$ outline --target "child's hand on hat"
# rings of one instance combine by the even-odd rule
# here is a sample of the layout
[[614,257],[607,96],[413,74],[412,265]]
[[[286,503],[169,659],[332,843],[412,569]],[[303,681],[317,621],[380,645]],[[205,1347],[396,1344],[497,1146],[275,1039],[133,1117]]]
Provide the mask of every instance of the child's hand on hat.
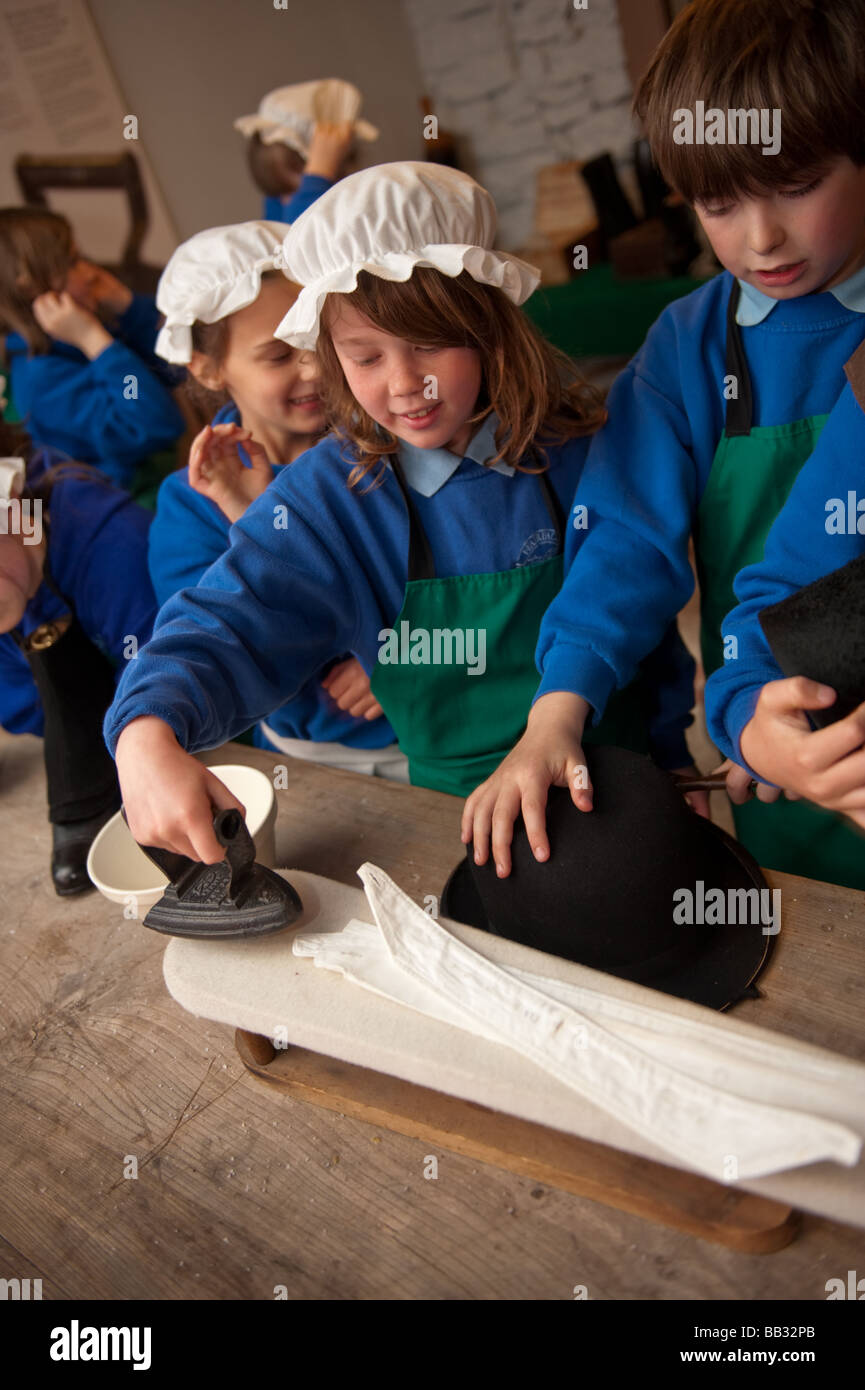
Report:
[[380,716],[384,712],[371,691],[369,677],[356,658],[350,658],[333,666],[320,683],[342,711],[347,712],[354,717],[372,720]]
[[32,311],[37,323],[48,336],[76,347],[92,360],[114,341],[96,315],[79,304],[67,290],[59,292],[49,291],[38,296],[33,300]]
[[521,811],[533,854],[539,862],[547,860],[550,854],[545,814],[548,789],[552,784],[569,788],[574,805],[583,812],[592,810],[592,789],[582,748],[582,735],[591,707],[583,698],[566,692],[553,692],[538,699],[530,711],[525,734],[491,777],[479,786],[467,800],[463,813],[461,838],[464,845],[474,839],[476,864],[486,864],[492,831],[492,848],[497,875],[502,879],[510,874],[513,825]]
[[339,122],[317,122],[310,143],[310,148],[305,168],[305,173],[319,176],[334,181],[342,175],[344,165],[352,151],[354,140],[354,123],[350,120]]
[[[242,516],[251,502],[263,493],[273,478],[273,469],[263,447],[252,438],[251,431],[233,423],[224,423],[214,426],[208,425],[194,438],[189,455],[189,481],[194,490],[210,498],[233,524]],[[246,466],[238,450],[242,445],[250,461],[250,467]]]
[[830,707],[836,697],[834,690],[802,676],[766,683],[760,693],[753,716],[742,732],[739,745],[743,758],[760,776],[784,789],[789,798],[804,797],[827,809],[843,813],[865,829],[865,704],[830,726],[815,731],[811,727],[804,711]]
[[167,849],[204,863],[216,863],[226,855],[213,830],[214,811],[236,808],[245,816],[245,809],[211,771],[180,747],[171,727],[156,716],[142,716],[131,721],[122,731],[116,746],[115,758],[129,829],[139,844]]

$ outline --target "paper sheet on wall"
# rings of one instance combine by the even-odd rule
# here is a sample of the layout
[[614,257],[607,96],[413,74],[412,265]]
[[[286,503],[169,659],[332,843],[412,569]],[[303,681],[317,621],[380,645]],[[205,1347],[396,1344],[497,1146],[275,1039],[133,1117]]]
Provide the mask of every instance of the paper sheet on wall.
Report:
[[[135,140],[124,139],[124,117],[130,115],[98,37],[92,18],[83,0],[0,0],[0,200],[4,206],[21,204],[23,200],[14,170],[14,160],[23,153],[39,156],[82,154],[114,155],[129,151],[135,153],[145,185],[151,225],[142,247],[142,258],[152,264],[163,265],[179,240],[146,154],[143,130]],[[98,261],[116,262],[125,243],[129,222],[128,203],[124,192],[100,191],[48,191],[49,206],[69,217],[83,253]]]

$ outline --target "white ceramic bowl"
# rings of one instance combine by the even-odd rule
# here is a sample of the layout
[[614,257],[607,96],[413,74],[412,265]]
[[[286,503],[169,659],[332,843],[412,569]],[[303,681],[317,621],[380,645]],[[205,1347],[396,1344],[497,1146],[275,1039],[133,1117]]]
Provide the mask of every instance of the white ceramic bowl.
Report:
[[[128,909],[130,917],[142,917],[161,898],[168,880],[138,846],[119,811],[101,830],[91,846],[87,861],[89,878],[104,897]],[[267,776],[257,769],[241,765],[220,765],[209,768],[246,807],[246,824],[255,844],[257,861],[274,868],[276,805],[273,787]]]

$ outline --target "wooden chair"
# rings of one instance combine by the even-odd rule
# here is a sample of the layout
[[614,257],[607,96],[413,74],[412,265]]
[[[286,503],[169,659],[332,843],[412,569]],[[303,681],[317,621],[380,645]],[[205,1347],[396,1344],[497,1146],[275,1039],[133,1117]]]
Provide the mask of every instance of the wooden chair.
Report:
[[26,204],[42,207],[49,207],[46,191],[53,189],[96,190],[116,189],[126,194],[130,212],[130,227],[119,265],[106,266],[137,293],[154,294],[162,267],[150,266],[140,259],[140,249],[149,225],[149,211],[138,163],[133,153],[127,151],[117,155],[58,155],[48,156],[20,155],[15,162],[15,171]]

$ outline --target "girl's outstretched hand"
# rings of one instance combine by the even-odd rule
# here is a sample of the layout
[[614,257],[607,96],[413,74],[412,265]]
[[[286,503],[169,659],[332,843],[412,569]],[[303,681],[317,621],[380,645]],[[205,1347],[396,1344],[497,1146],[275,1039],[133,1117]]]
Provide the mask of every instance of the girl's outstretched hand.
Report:
[[321,684],[341,710],[345,711],[357,718],[372,720],[383,714],[383,710],[371,691],[369,678],[358,660],[352,657],[333,666],[323,679]]
[[[233,524],[242,516],[251,502],[263,493],[273,478],[273,469],[262,446],[253,439],[250,431],[233,422],[205,426],[194,439],[190,449],[189,464],[189,481],[194,490],[210,498]],[[238,445],[243,447],[250,461],[250,467],[245,466]]]
[[138,843],[166,849],[206,863],[215,863],[224,858],[225,851],[216,838],[213,828],[215,810],[237,808],[245,817],[245,809],[211,771],[180,747],[170,726],[156,716],[142,716],[125,725],[117,743],[115,757],[129,829]]
[[542,696],[531,709],[524,735],[492,776],[468,797],[462,817],[462,840],[465,845],[474,839],[475,863],[486,863],[492,834],[492,851],[498,877],[510,876],[513,824],[521,811],[534,856],[541,863],[549,857],[549,841],[546,833],[545,812],[549,786],[569,787],[574,804],[580,811],[592,811],[592,792],[581,741],[591,706],[583,698],[562,691]]
[[739,738],[742,757],[760,776],[785,789],[787,796],[804,797],[823,807],[846,815],[855,823],[865,829],[865,703],[832,725],[813,731],[804,711],[832,706],[836,697],[833,689],[799,676],[767,683],[760,692],[755,711]]

